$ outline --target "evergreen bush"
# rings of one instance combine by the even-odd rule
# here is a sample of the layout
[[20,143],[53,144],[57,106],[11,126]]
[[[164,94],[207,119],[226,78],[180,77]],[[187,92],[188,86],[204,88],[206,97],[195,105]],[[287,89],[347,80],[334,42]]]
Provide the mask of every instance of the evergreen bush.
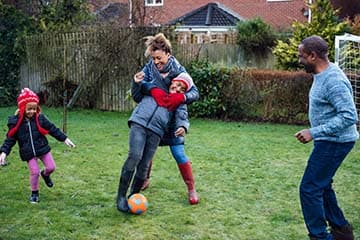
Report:
[[24,41],[26,34],[36,31],[32,20],[13,7],[11,6],[0,4],[0,74],[0,105],[5,106],[15,103],[16,95],[17,97],[19,89],[20,68],[21,60],[25,55],[25,46]]
[[273,52],[276,58],[276,65],[279,69],[292,70],[300,69],[301,67],[298,62],[298,46],[303,39],[312,35],[318,35],[324,38],[327,42],[329,46],[329,58],[332,62],[334,59],[334,47],[335,35],[343,35],[345,32],[350,30],[348,21],[340,21],[337,15],[338,14],[338,10],[333,9],[330,1],[326,0],[318,0],[309,6],[312,13],[312,18],[310,23],[302,23],[295,21],[292,26],[294,30],[293,35],[288,41],[283,41],[279,40]]
[[276,35],[274,31],[271,26],[265,23],[261,18],[258,17],[247,21],[239,21],[237,25],[237,32],[238,30],[237,39],[237,43],[244,48],[246,52],[259,55],[263,55],[267,53],[270,49],[276,45]]
[[222,112],[226,111],[226,108],[221,101],[221,92],[224,83],[228,77],[230,71],[226,68],[217,66],[208,62],[205,60],[196,60],[188,64],[187,69],[194,80],[199,91],[200,95],[200,101],[195,102],[190,105],[189,111],[191,115],[195,117],[216,118],[220,117]]

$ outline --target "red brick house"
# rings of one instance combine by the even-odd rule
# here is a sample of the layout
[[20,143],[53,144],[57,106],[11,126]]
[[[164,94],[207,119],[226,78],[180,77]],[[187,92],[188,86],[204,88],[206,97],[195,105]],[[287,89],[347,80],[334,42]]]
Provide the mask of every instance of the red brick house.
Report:
[[[145,1],[144,12],[146,25],[163,25],[168,23],[172,20],[180,17],[211,2],[218,3],[225,7],[230,11],[245,19],[251,19],[256,17],[260,17],[267,23],[278,29],[285,29],[290,27],[293,20],[297,20],[302,22],[307,21],[307,8],[305,3],[309,0],[220,0],[216,1],[200,0],[184,0],[180,1],[176,0],[142,0]],[[89,0],[90,9],[93,11],[97,10],[107,4],[116,2],[125,3],[128,5],[128,9],[130,9],[129,2],[133,2],[133,6],[140,0],[135,0],[131,1],[127,0]]]
[[[154,23],[164,24],[170,21],[194,10],[211,2],[218,3],[244,19],[251,19],[256,17],[260,17],[267,23],[276,28],[281,28],[281,29],[290,27],[293,20],[303,21],[307,21],[307,16],[303,16],[307,9],[304,0],[224,0],[216,1],[194,0],[193,1],[189,0],[178,1],[172,0],[157,0],[163,2],[163,6],[152,6],[147,13],[148,16],[154,15],[161,11],[161,13],[157,19],[153,18]],[[153,0],[146,0],[149,1]]]
[[[112,18],[119,12],[123,13],[118,16],[118,23],[127,26],[131,23],[134,25],[150,25],[154,26],[171,25],[176,25],[177,34],[179,43],[201,43],[205,42],[228,43],[234,43],[236,39],[236,31],[232,31],[236,28],[237,21],[243,21],[259,17],[265,22],[269,24],[276,30],[285,30],[289,28],[294,20],[302,22],[307,21],[308,17],[308,9],[305,3],[306,0],[221,0],[217,1],[193,0],[184,0],[180,1],[172,0],[135,0],[131,1],[127,0],[89,0],[92,11],[100,13],[103,22],[105,12]],[[126,5],[126,10],[115,11],[116,6],[124,8]],[[130,14],[130,9],[133,9],[132,14]],[[142,18],[141,22],[138,18]]]

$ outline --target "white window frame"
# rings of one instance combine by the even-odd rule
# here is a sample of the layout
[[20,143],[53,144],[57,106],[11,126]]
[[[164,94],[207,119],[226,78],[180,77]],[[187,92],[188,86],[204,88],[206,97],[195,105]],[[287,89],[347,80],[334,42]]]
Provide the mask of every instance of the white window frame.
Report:
[[[145,6],[163,6],[164,0],[159,0],[162,2],[160,3],[156,3],[157,0],[145,0]],[[152,3],[149,3],[149,1],[152,1]]]

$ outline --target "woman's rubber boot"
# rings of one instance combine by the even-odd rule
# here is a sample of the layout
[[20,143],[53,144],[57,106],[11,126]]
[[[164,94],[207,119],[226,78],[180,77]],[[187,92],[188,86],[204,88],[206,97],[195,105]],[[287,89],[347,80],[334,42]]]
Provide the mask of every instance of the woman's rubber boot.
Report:
[[187,162],[182,164],[178,164],[178,167],[185,183],[187,185],[188,191],[188,199],[190,204],[193,205],[198,203],[199,202],[199,198],[195,189],[194,178],[193,179],[192,169],[190,161]]
[[137,193],[139,193],[145,181],[144,179],[141,179],[135,176],[133,181],[132,184],[130,193],[129,197],[134,194]]
[[118,190],[117,201],[117,209],[122,212],[128,212],[129,208],[128,207],[128,203],[126,195],[128,189],[133,175],[134,171],[130,171],[122,170],[121,176],[120,177]]
[[141,192],[142,191],[148,188],[150,184],[150,178],[152,166],[152,160],[150,160],[149,164],[148,173],[147,171],[147,176],[141,188]]

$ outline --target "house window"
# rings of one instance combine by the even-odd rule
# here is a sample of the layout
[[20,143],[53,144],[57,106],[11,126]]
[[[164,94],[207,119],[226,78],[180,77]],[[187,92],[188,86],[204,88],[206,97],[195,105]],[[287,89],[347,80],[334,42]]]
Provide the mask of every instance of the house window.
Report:
[[165,0],[145,0],[145,6],[161,6],[163,5],[163,1]]

